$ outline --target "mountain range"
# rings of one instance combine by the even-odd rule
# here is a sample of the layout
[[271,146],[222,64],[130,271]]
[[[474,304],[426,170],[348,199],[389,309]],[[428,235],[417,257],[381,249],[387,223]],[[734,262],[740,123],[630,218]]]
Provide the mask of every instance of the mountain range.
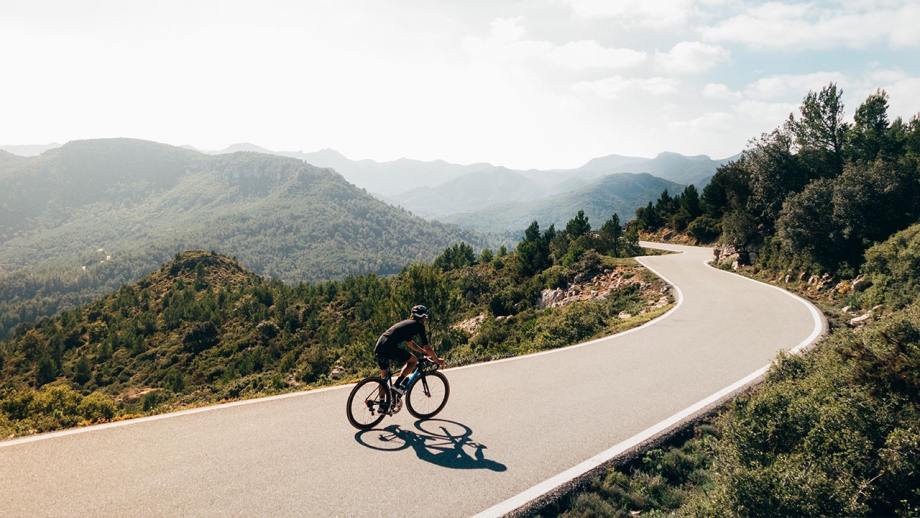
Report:
[[439,220],[482,232],[500,232],[525,227],[535,219],[543,229],[553,224],[558,228],[563,227],[574,216],[573,209],[583,210],[593,228],[597,229],[616,212],[623,224],[633,218],[636,209],[659,197],[664,190],[674,193],[683,189],[682,185],[648,174],[616,173],[603,176],[581,188],[539,199],[501,203],[466,212],[461,212],[440,216]]
[[[239,143],[217,151],[199,150],[187,145],[183,148],[213,155],[252,152],[294,158],[318,167],[333,169],[349,182],[391,205],[403,208],[426,219],[454,222],[482,232],[518,232],[535,218],[546,225],[563,222],[583,208],[588,213],[618,213],[623,222],[631,219],[636,208],[654,199],[666,188],[674,191],[692,183],[699,189],[706,185],[719,166],[737,159],[740,155],[717,160],[704,155],[690,156],[664,152],[653,158],[612,155],[596,158],[575,169],[515,170],[486,163],[464,165],[452,164],[442,160],[422,161],[403,158],[395,161],[351,160],[331,148],[305,153],[301,151],[275,151],[250,143]],[[593,188],[599,188],[615,199],[615,206],[596,208],[584,205]],[[649,174],[670,182],[653,187],[648,180],[632,181],[622,178],[603,181],[603,177],[620,173]],[[52,146],[0,146],[15,153]],[[521,216],[495,219],[495,215],[508,211]],[[547,206],[568,203],[557,211]],[[546,220],[540,218],[553,213],[562,214]]]
[[[579,168],[547,170],[515,170],[486,163],[458,165],[440,161],[422,161],[406,159],[380,163],[370,160],[350,160],[337,151],[327,149],[311,153],[295,152],[277,152],[251,144],[245,143],[231,146],[224,150],[207,152],[215,154],[249,151],[299,158],[313,165],[335,169],[348,181],[368,191],[389,204],[405,208],[427,219],[454,222],[472,229],[485,232],[519,231],[534,219],[547,225],[563,223],[578,210],[596,214],[607,213],[604,220],[616,211],[624,222],[632,218],[635,209],[658,197],[663,189],[678,190],[691,183],[701,190],[720,166],[737,159],[740,155],[714,160],[705,155],[689,156],[664,151],[654,158],[611,155],[593,159]],[[655,187],[648,179],[639,180],[622,178],[603,181],[604,177],[621,173],[648,174],[667,181]],[[594,198],[612,197],[616,205],[596,208],[585,204],[595,187],[606,193]],[[503,216],[510,212],[516,215],[510,218]]]
[[384,203],[351,184],[333,170],[312,166],[298,159],[248,152],[212,155],[152,142],[129,139],[74,141],[34,157],[19,157],[0,150],[0,337],[10,326],[98,297],[149,273],[181,251],[195,249],[216,251],[235,258],[252,271],[290,283],[323,281],[372,272],[384,275],[395,273],[414,261],[430,261],[450,245],[463,241],[478,249],[498,244],[495,239],[452,225],[429,221]]

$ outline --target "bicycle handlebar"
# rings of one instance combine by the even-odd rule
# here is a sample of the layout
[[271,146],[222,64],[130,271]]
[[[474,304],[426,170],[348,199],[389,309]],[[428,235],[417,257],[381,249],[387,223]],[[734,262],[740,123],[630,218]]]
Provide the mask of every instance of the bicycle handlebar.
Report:
[[427,370],[437,370],[441,367],[437,363],[432,360],[430,356],[426,355],[418,355],[418,367]]

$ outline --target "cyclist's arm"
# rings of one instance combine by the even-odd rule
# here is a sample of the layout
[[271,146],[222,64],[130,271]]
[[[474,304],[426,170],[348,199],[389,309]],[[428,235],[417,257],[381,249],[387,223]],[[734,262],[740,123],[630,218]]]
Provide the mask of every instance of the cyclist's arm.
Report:
[[422,352],[428,356],[436,363],[443,369],[445,364],[444,360],[440,359],[434,351],[430,344],[425,344]]
[[428,356],[442,368],[444,367],[444,360],[440,359],[433,350],[430,344],[425,344],[423,348],[421,348],[414,343],[412,340],[406,342],[410,349],[416,352],[424,354]]
[[[410,349],[411,350],[418,353],[427,354],[427,351],[423,348],[419,347],[414,341],[410,340],[409,339],[406,343],[406,344]],[[430,345],[425,344],[427,348],[430,349]]]

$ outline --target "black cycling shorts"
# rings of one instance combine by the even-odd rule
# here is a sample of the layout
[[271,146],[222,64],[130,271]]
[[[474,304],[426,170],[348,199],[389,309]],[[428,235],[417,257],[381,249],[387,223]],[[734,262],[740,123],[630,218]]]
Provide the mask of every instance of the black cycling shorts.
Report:
[[383,370],[387,370],[389,366],[389,359],[398,362],[400,366],[409,361],[412,354],[394,343],[388,343],[385,341],[378,341],[375,347],[375,356],[379,366]]

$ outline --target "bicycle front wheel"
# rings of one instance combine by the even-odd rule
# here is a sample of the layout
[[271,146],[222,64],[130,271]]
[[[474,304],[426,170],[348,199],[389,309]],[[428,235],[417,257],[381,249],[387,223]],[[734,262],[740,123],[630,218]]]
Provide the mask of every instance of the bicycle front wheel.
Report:
[[429,372],[418,377],[408,389],[407,397],[407,408],[411,415],[420,419],[428,419],[439,413],[445,406],[449,396],[450,388],[446,377],[441,372]]
[[[354,388],[348,398],[346,411],[349,422],[358,429],[365,430],[372,428],[383,420],[386,415],[385,411],[389,406],[389,391],[385,382],[379,378],[366,378],[358,383]],[[381,411],[382,406],[384,411]]]

